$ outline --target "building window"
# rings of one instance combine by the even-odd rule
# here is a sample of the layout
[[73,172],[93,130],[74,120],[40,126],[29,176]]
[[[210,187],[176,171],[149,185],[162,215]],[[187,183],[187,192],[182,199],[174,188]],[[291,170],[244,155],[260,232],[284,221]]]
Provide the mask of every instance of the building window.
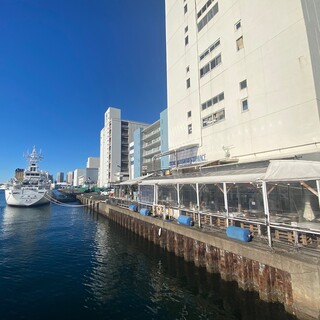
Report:
[[246,88],[247,88],[247,80],[246,79],[244,80],[239,83],[240,87],[240,90],[242,90]]
[[225,110],[223,109],[220,110],[202,119],[202,127],[204,128],[214,124],[221,121],[225,119]]
[[218,13],[219,9],[218,7],[218,3],[216,3],[208,12],[200,21],[197,25],[198,29],[198,33],[199,32],[206,26],[208,22],[212,20],[214,16]]
[[205,102],[201,105],[202,109],[203,110],[204,110],[212,106],[213,106],[219,102],[223,100],[224,100],[224,92],[223,92],[219,94]]
[[237,49],[238,51],[244,48],[243,36],[242,36],[236,40]]
[[202,60],[210,53],[216,48],[220,45],[220,39],[217,39],[212,45],[203,52],[200,56],[200,61]]
[[213,116],[212,114],[202,119],[202,127],[204,128],[213,124]]
[[202,68],[200,70],[200,78],[201,78],[210,71],[216,67],[221,64],[222,60],[221,59],[221,54],[220,54],[217,56],[208,63]]
[[186,81],[186,84],[187,88],[190,88],[191,84],[190,82],[190,78],[189,77]]
[[243,112],[248,110],[249,108],[248,103],[248,99],[246,99],[248,98],[244,99],[241,101],[241,105],[242,109]]
[[187,3],[184,7],[184,14],[186,14],[188,10],[187,5]]
[[188,124],[188,134],[191,134],[192,132],[192,124]]
[[239,30],[241,27],[241,20],[239,20],[235,25],[235,31]]
[[197,18],[198,18],[204,13],[214,0],[208,0],[207,2],[201,9],[197,14]]
[[186,72],[187,74],[190,70],[190,67],[188,65],[186,68]]
[[185,39],[185,46],[189,43],[188,38],[188,36],[186,36]]
[[188,32],[188,26],[186,26],[185,29],[185,33]]
[[189,119],[191,116],[191,111],[188,111],[187,115]]

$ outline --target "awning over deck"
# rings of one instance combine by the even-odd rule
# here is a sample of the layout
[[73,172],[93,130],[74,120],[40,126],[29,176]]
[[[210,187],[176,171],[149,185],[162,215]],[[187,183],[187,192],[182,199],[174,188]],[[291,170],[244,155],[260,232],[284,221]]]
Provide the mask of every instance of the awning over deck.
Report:
[[149,175],[142,176],[129,180],[124,181],[119,184],[120,186],[123,185],[131,185],[138,184],[143,180],[153,175],[151,174],[147,174]]
[[219,172],[207,173],[204,175],[197,175],[185,177],[178,177],[172,176],[172,178],[147,179],[141,182],[142,185],[155,184],[161,185],[174,184],[193,184],[198,183],[203,184],[220,183],[224,182],[231,183],[237,183],[254,182],[262,178],[265,174],[267,167],[263,168],[245,169],[231,170],[227,170]]
[[266,173],[263,179],[265,181],[299,181],[316,180],[320,179],[320,162],[316,161],[292,160],[271,160]]
[[140,181],[142,185],[152,185],[156,184],[160,185],[181,184],[193,184],[198,183],[202,184],[227,183],[247,183],[259,181],[303,181],[320,179],[320,162],[314,161],[292,160],[272,160],[264,167],[257,167],[238,169],[231,169],[229,170],[225,168],[219,171],[202,173],[196,173],[192,175],[175,175],[168,177],[163,177],[144,179]]

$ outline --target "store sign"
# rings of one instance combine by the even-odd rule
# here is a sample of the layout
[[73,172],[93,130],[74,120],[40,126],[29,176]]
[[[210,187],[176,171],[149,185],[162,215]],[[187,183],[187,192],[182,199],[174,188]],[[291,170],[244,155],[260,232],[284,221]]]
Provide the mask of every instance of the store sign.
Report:
[[206,161],[206,154],[201,154],[203,155],[198,155],[185,158],[176,160],[174,156],[172,157],[170,157],[170,161],[169,164],[170,166],[183,165],[187,165],[195,163],[198,163]]

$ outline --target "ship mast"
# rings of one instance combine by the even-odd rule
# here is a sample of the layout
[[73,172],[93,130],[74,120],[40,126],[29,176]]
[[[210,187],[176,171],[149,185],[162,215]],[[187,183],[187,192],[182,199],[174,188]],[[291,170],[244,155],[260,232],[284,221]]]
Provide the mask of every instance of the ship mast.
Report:
[[26,158],[27,159],[29,164],[29,168],[28,169],[33,172],[39,171],[38,170],[38,162],[42,160],[43,158],[43,157],[40,150],[40,153],[38,154],[37,155],[36,148],[34,145],[32,152],[31,153],[27,153]]

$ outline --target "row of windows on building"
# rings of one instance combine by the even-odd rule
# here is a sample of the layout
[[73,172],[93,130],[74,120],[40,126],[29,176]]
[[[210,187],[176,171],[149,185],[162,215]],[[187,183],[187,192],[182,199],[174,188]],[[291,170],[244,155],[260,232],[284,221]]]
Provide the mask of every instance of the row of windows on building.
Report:
[[[225,118],[225,109],[223,108],[203,118],[202,119],[202,128],[205,128],[220,122],[224,120]],[[244,98],[246,99],[241,100],[241,107],[243,112],[247,111],[249,109],[248,102],[248,98]],[[188,126],[187,131],[188,129],[188,134],[192,134],[192,124],[191,122]],[[188,117],[190,112],[190,117],[191,115],[191,111],[189,111],[188,113]]]
[[[225,119],[225,109],[223,108],[203,118],[202,119],[202,127],[204,128],[214,124],[221,121]],[[221,93],[201,104],[201,107],[202,111],[207,109],[216,105],[220,102],[224,100],[224,92],[221,92]],[[248,98],[246,97],[240,101],[241,107],[242,112],[248,111],[249,107],[248,102]],[[245,79],[239,83],[239,89],[242,90],[246,88],[247,88],[247,80]],[[188,124],[188,134],[192,134],[192,124]],[[192,114],[190,110],[187,113],[187,117],[190,118]]]
[[[222,92],[217,95],[213,97],[205,102],[201,104],[201,107],[202,111],[215,105],[224,100],[224,92]],[[243,79],[239,84],[239,89],[242,90],[246,88],[247,88],[247,79]],[[191,111],[187,111],[189,112],[187,114],[188,118],[191,117]],[[247,110],[249,108],[245,108],[243,111]]]
[[[222,59],[221,54],[220,52],[218,55],[214,57],[211,61],[204,65],[200,70],[200,78],[204,77],[207,74],[218,66],[222,63]],[[221,44],[220,39],[218,39],[208,48],[199,56],[200,61],[202,60],[210,53]],[[243,37],[242,35],[241,37],[236,40],[236,46],[238,51],[244,48]],[[191,85],[190,79],[189,77],[186,81],[186,86],[188,89]],[[189,65],[187,68],[187,74],[189,71]],[[185,38],[188,39],[188,38],[189,37]]]
[[198,29],[198,33],[199,32],[206,26],[208,22],[212,20],[214,16],[218,13],[219,9],[218,7],[218,3],[216,3],[208,12],[199,22],[197,25]]
[[214,0],[208,0],[205,4],[199,11],[197,14],[197,18],[201,18],[200,17],[208,8],[211,4],[212,2],[213,4]]

